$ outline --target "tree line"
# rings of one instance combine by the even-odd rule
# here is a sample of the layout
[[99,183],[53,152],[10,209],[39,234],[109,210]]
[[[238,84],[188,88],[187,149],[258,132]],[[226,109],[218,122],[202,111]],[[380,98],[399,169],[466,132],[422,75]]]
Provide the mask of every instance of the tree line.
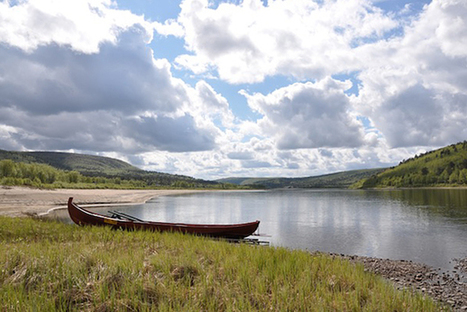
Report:
[[90,176],[84,175],[77,171],[69,171],[56,168],[46,164],[17,162],[9,159],[0,160],[0,185],[13,186],[27,186],[45,188],[113,188],[130,189],[153,188],[179,188],[188,189],[203,188],[226,189],[244,188],[242,187],[228,183],[214,183],[204,184],[198,180],[187,181],[182,179],[178,180],[173,178],[169,179],[163,175],[157,180],[153,177],[147,176],[145,180],[144,177],[137,177],[127,178],[123,177]]
[[409,187],[459,185],[467,185],[467,140],[444,148],[417,155],[410,159],[402,161],[397,167],[393,167],[377,175],[374,175],[363,181],[361,181],[357,187],[369,188],[374,187]]
[[90,177],[84,176],[77,171],[69,171],[57,169],[47,164],[15,162],[9,159],[0,161],[0,184],[10,186],[52,187],[56,188],[85,186],[85,184],[101,185],[105,184],[112,185],[120,185],[124,184],[129,187],[144,187],[139,181],[123,181],[117,177],[112,179],[101,177]]

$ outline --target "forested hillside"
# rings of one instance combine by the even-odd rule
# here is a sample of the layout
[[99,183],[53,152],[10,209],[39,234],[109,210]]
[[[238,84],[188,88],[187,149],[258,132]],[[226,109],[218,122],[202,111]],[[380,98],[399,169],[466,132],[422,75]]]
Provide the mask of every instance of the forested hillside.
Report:
[[403,160],[399,165],[359,182],[352,187],[359,188],[388,187],[413,187],[436,186],[452,186],[467,185],[467,141],[465,141],[436,150],[421,154],[407,160]]
[[99,187],[121,187],[128,188],[165,187],[188,188],[234,188],[243,187],[266,188],[348,188],[399,187],[447,186],[467,185],[467,140],[436,150],[425,153],[403,161],[396,167],[348,171],[312,177],[298,178],[229,178],[216,181],[207,181],[193,178],[187,176],[145,171],[119,160],[105,157],[68,153],[44,152],[13,152],[0,150],[0,184],[7,185],[21,185],[61,187],[70,187],[70,183],[77,187],[88,187],[92,185]]
[[298,178],[229,178],[218,180],[219,182],[230,183],[241,185],[247,185],[266,188],[284,188],[288,187],[299,188],[347,188],[361,179],[369,177],[385,170],[381,168],[375,169],[353,170],[317,176]]
[[37,163],[46,164],[58,169],[74,171],[74,170],[91,175],[95,174],[102,175],[107,175],[137,172],[141,172],[144,171],[127,163],[120,160],[107,157],[71,153],[55,152],[21,152],[0,150],[0,160],[5,159],[10,159],[16,162],[31,163]]
[[218,183],[218,182],[202,180],[186,176],[155,172],[145,171],[119,160],[107,157],[69,153],[51,152],[17,152],[0,150],[0,185],[21,185],[57,187],[96,187],[119,188],[150,188],[159,187],[192,188],[238,188],[234,185]]

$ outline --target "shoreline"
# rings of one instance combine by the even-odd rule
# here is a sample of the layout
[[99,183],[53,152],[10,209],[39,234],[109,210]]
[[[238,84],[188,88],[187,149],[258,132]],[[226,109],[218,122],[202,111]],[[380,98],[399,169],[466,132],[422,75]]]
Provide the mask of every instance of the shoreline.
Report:
[[[175,195],[202,192],[213,192],[209,190],[124,190],[102,189],[64,189],[46,190],[23,187],[10,187],[0,186],[0,216],[21,217],[34,215],[41,216],[58,209],[66,208],[69,197],[74,197],[75,201],[84,206],[93,207],[111,205],[128,205],[144,203],[149,200],[160,196]],[[327,254],[332,257],[347,260],[353,263],[358,263],[364,266],[365,270],[381,276],[400,289],[407,289],[419,292],[446,304],[456,311],[467,311],[467,280],[463,274],[467,274],[467,259],[458,260],[453,274],[440,271],[425,264],[404,260],[393,260],[362,256],[315,252],[310,254]]]
[[393,260],[353,255],[353,256],[331,253],[312,252],[311,254],[326,254],[335,259],[343,259],[355,264],[362,264],[365,270],[380,276],[392,283],[395,287],[401,290],[405,290],[416,291],[432,298],[437,301],[444,303],[455,311],[467,311],[467,281],[464,274],[467,274],[467,259],[460,259],[452,260],[458,263],[454,266],[455,270],[452,273],[444,272],[422,263],[419,263],[408,260]]
[[212,190],[132,190],[100,189],[58,189],[48,190],[33,188],[15,186],[11,187],[0,186],[0,216],[21,217],[29,215],[44,215],[56,209],[66,207],[69,197],[73,197],[75,201],[84,206],[129,205],[144,203],[153,198],[170,195],[177,195],[201,192],[211,192]]

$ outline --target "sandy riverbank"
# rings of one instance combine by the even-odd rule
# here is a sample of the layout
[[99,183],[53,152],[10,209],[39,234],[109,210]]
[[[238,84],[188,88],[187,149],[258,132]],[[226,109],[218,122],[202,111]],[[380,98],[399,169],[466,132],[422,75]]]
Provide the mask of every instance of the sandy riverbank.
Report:
[[66,205],[69,197],[74,197],[75,202],[83,205],[86,204],[134,204],[143,203],[154,197],[169,195],[184,194],[202,191],[190,190],[140,190],[88,189],[66,189],[46,190],[23,187],[8,187],[0,186],[0,215],[4,215],[17,217],[29,214],[41,214],[46,212],[51,209]]

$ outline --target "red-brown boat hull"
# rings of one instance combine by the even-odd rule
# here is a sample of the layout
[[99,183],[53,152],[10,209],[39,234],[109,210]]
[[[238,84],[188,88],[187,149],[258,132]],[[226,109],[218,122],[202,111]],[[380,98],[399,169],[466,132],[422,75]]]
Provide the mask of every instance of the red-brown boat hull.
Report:
[[256,221],[247,223],[222,225],[223,224],[197,224],[171,223],[147,221],[142,222],[117,219],[89,211],[80,207],[73,202],[73,197],[70,197],[68,203],[68,211],[71,219],[78,225],[86,225],[109,226],[129,230],[142,230],[179,232],[205,236],[229,238],[239,239],[244,238],[254,233],[258,228],[260,221]]

